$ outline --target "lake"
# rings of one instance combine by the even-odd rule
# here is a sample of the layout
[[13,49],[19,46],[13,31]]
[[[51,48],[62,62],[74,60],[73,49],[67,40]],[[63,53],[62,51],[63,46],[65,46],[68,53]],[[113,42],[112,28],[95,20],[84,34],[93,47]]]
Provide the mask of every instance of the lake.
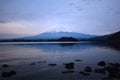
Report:
[[[54,42],[8,42],[4,43],[0,43],[0,80],[87,80],[91,79],[94,80],[103,80],[109,77],[109,73],[106,71],[103,73],[95,72],[95,69],[99,69],[103,68],[111,63],[120,63],[120,49],[117,47],[111,45],[105,44],[94,43],[88,42]],[[15,75],[8,77],[7,78],[2,76],[2,73],[5,72],[11,71],[12,70],[16,71],[16,75]],[[93,70],[90,72],[86,72],[90,74],[83,74],[84,71],[87,66],[88,66]],[[97,64],[101,61],[104,61],[106,65],[105,66],[101,66]],[[2,67],[3,64],[6,64],[10,66],[8,67]],[[70,63],[73,63],[73,65],[66,65]]]

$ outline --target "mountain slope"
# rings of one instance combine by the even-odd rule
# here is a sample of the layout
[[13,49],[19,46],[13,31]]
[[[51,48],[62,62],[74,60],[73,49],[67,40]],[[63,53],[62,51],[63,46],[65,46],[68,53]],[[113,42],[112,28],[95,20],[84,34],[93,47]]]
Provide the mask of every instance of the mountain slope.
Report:
[[120,31],[112,34],[111,35],[107,40],[117,40],[118,41],[119,40],[120,42]]
[[102,40],[103,41],[116,41],[114,40],[120,41],[120,31],[107,35],[101,36],[92,38],[89,40],[94,40],[98,41]]
[[78,33],[74,32],[47,32],[33,36],[25,37],[20,38],[23,39],[58,39],[62,37],[72,37],[78,39],[86,39],[94,37],[97,37],[95,35],[91,35]]

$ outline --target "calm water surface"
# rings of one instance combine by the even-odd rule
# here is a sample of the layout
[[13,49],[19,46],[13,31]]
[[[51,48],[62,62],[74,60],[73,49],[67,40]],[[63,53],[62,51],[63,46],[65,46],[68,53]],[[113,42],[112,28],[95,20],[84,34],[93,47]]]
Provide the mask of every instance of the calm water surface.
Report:
[[[4,78],[0,76],[0,80],[76,80],[95,79],[100,79],[107,78],[108,74],[96,74],[94,71],[94,69],[98,68],[102,68],[96,64],[99,62],[100,61],[105,61],[107,64],[112,62],[113,63],[119,63],[120,59],[120,50],[115,47],[108,45],[104,44],[89,43],[91,42],[74,43],[70,42],[70,43],[60,43],[55,42],[51,43],[46,42],[42,43],[38,43],[32,42],[29,43],[25,42],[19,43],[15,42],[17,43],[0,43],[0,74],[2,74],[2,72],[13,70],[14,70],[18,73],[17,74],[9,78]],[[63,74],[62,72],[67,70],[63,64],[65,63],[69,63],[72,62],[75,64],[74,69],[73,68],[74,73]],[[90,72],[90,76],[86,76],[79,74],[79,72],[84,70],[86,66],[90,66],[93,70],[93,71],[91,74]],[[1,65],[6,64],[10,65],[10,67],[6,68],[1,67],[3,66]],[[56,66],[49,66],[49,64],[56,64]],[[76,60],[82,60],[80,61],[74,61]]]

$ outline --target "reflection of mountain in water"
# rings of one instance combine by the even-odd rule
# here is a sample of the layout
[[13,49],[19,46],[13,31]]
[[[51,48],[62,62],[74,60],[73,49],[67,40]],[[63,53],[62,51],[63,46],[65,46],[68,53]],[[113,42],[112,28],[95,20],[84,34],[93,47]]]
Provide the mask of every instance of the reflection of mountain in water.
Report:
[[81,43],[39,43],[35,44],[37,43],[22,44],[15,44],[18,46],[26,47],[31,48],[35,48],[40,49],[44,51],[61,51],[59,52],[64,51],[62,52],[67,51],[74,51],[85,50],[86,48],[86,50],[90,48],[97,47],[104,47],[111,48],[115,49],[120,50],[120,47],[118,46],[107,44],[96,43],[88,42],[85,42]]
[[29,48],[35,48],[40,49],[44,51],[61,51],[59,52],[64,51],[75,51],[79,50],[88,49],[95,46],[91,45],[93,44],[83,43],[42,43],[36,44],[32,43],[34,44],[16,44],[23,47],[29,47],[27,48],[31,47]]

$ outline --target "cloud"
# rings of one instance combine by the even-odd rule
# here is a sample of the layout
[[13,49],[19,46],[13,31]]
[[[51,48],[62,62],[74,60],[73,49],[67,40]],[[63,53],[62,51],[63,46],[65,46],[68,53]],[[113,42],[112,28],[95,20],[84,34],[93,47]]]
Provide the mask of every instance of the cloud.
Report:
[[79,11],[85,10],[84,9],[78,6],[76,6],[76,9]]
[[117,11],[116,10],[114,14],[116,15],[120,15],[120,10]]
[[6,21],[0,21],[0,23],[6,23]]
[[12,34],[25,35],[33,35],[38,34],[49,31],[49,30],[54,29],[52,28],[58,25],[59,25],[56,20],[53,19],[49,20],[45,19],[47,20],[37,20],[29,21],[23,20],[17,21],[13,21],[5,23],[0,23],[0,34],[6,34],[4,33],[8,34]]
[[56,26],[52,28],[51,28],[50,32],[54,32],[55,30],[55,32],[66,31],[71,31],[69,28],[69,26],[57,25],[59,26]]
[[75,4],[76,3],[72,2],[68,4],[71,6],[74,6]]
[[3,33],[10,34],[17,34],[26,35],[30,35],[40,33],[44,31],[46,29],[41,27],[40,29],[36,26],[40,26],[40,24],[34,22],[22,21],[16,21],[18,22],[13,22],[1,23],[0,26],[0,34],[5,34]]

